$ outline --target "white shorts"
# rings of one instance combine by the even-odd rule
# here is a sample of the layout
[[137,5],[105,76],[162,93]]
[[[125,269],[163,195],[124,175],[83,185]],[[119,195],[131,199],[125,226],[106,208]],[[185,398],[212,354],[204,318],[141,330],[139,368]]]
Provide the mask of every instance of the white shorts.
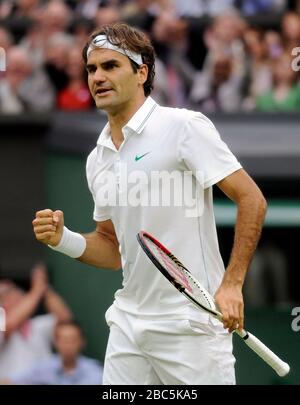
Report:
[[107,314],[107,322],[110,327],[110,332],[104,366],[103,384],[110,385],[182,385],[235,384],[235,373],[234,369],[235,359],[232,353],[232,336],[211,324],[203,324],[188,320],[152,320],[134,316],[111,307]]

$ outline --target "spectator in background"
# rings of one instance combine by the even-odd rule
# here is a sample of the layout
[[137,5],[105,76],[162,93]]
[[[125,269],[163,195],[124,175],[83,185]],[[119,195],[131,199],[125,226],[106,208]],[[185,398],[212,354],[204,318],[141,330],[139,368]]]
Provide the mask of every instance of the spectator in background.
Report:
[[215,17],[212,22],[211,27],[205,32],[205,39],[208,49],[208,54],[204,63],[204,68],[208,69],[210,65],[209,66],[210,59],[215,52],[219,52],[221,51],[226,53],[231,57],[233,64],[233,71],[235,75],[242,76],[245,72],[245,51],[243,43],[243,37],[244,33],[247,28],[247,23],[236,11],[228,11]]
[[44,67],[50,81],[57,92],[61,90],[67,86],[68,82],[68,76],[65,70],[66,61],[68,52],[70,48],[74,46],[74,42],[73,38],[69,35],[64,33],[57,33],[49,38],[46,44],[45,53],[45,62]]
[[190,100],[198,105],[202,111],[209,112],[223,111],[226,112],[233,112],[239,110],[241,103],[241,88],[242,82],[238,76],[234,75],[233,68],[233,63],[230,55],[222,52],[214,52],[210,70],[199,72],[195,77],[195,79],[190,96]]
[[72,18],[72,13],[71,11],[64,1],[60,0],[53,0],[49,2],[46,2],[42,13],[40,22],[41,34],[45,38],[50,38],[54,34],[59,33],[66,32],[68,28]]
[[279,32],[274,31],[272,30],[268,30],[265,34],[264,41],[266,45],[268,56],[271,60],[279,58],[283,52],[284,51],[283,46],[282,39]]
[[206,15],[211,16],[215,16],[232,9],[234,5],[234,0],[208,0],[210,1],[204,0],[173,0],[178,15],[188,17],[186,16],[193,17],[201,17]]
[[300,85],[298,81],[298,72],[292,70],[291,63],[292,59],[290,53],[286,53],[280,58],[273,62],[273,88],[267,92],[258,97],[256,107],[259,111],[271,111],[275,112],[282,111],[300,111]]
[[284,15],[281,26],[283,42],[285,50],[290,53],[294,47],[299,47],[300,45],[300,15],[294,12],[289,12]]
[[199,104],[206,111],[217,111],[233,112],[239,110],[246,71],[246,64],[245,51],[242,39],[245,30],[247,26],[243,18],[235,11],[228,11],[215,18],[205,34],[205,40],[208,48],[208,52],[204,62],[203,69],[195,74],[190,93],[190,102]]
[[249,58],[247,58],[247,70],[248,82],[247,95],[244,100],[242,106],[244,110],[251,110],[255,109],[257,97],[272,89],[272,76],[271,65],[269,57],[267,45],[264,39],[264,32],[258,29],[250,28],[244,33],[244,40]]
[[94,21],[87,19],[83,17],[79,17],[74,19],[73,20],[70,26],[70,32],[74,39],[74,43],[76,47],[82,48],[86,42],[90,34],[94,29],[95,25]]
[[56,324],[54,336],[54,344],[57,354],[53,354],[46,358],[34,363],[31,367],[27,368],[20,372],[12,375],[6,383],[22,385],[101,385],[103,369],[97,361],[81,355],[85,342],[82,330],[78,324],[72,321],[69,321]]
[[35,69],[29,58],[25,50],[20,47],[14,46],[7,53],[7,68],[4,77],[0,83],[0,112],[10,114],[16,114],[24,112],[45,112],[51,110],[54,104],[54,91],[44,71],[40,69]]
[[43,67],[44,58],[45,38],[41,34],[40,24],[36,20],[32,20],[31,25],[27,28],[26,33],[22,38],[19,43],[20,47],[21,47],[26,51],[29,58],[34,67],[39,68]]
[[115,5],[110,5],[108,4],[106,5],[98,8],[95,14],[95,23],[96,27],[106,24],[114,23],[119,21],[121,19],[120,8]]
[[102,0],[80,0],[76,2],[75,11],[75,13],[85,18],[89,19],[93,19],[97,11],[100,4],[101,4]]
[[[13,374],[20,371],[24,368],[29,367],[34,361],[47,357],[51,352],[51,343],[56,322],[69,321],[72,317],[70,310],[59,295],[53,291],[48,282],[46,268],[41,263],[33,268],[31,279],[31,289],[26,293],[20,288],[17,287],[12,281],[4,280],[0,282],[0,305],[6,310],[6,332],[0,332],[2,342],[0,346],[0,379],[8,378]],[[46,315],[33,316],[41,302],[43,302],[48,312]]]
[[[173,89],[171,89],[170,76],[163,62],[158,58],[156,58],[155,63],[155,70],[156,74],[154,78],[153,85],[152,96],[157,103],[164,105],[172,105],[174,100],[171,99],[174,94]],[[176,106],[181,105],[181,100],[177,99]]]
[[12,3],[14,3],[13,14],[16,16],[20,17],[24,17],[35,18],[39,12],[41,0],[17,0]]
[[[158,16],[153,25],[152,30],[152,37],[157,45],[158,55],[162,55],[163,61],[159,56],[155,59],[158,72],[154,80],[154,87],[155,91],[154,96],[155,100],[160,100],[165,104],[175,106],[181,106],[185,105],[186,97],[184,84],[188,81],[191,74],[190,71],[194,71],[193,67],[188,63],[185,53],[187,41],[187,23],[172,13],[163,12]],[[163,75],[161,78],[159,74]],[[160,94],[158,95],[158,89]]]
[[172,13],[173,7],[170,11],[170,0],[166,0],[162,6],[160,1],[156,2],[152,0],[136,0],[127,2],[121,9],[121,21],[125,21],[131,25],[138,27],[147,32],[150,32],[153,22],[159,14],[166,11]]
[[4,19],[8,17],[10,14],[12,10],[13,5],[11,1],[9,0],[4,0],[0,2],[0,19]]
[[57,105],[58,109],[63,110],[86,110],[90,109],[94,105],[93,100],[90,95],[89,89],[86,82],[85,75],[85,67],[83,62],[81,52],[81,48],[69,48],[67,54],[65,55],[67,60],[66,67],[65,67],[68,78],[68,83],[66,87],[61,90],[58,94],[57,99]]

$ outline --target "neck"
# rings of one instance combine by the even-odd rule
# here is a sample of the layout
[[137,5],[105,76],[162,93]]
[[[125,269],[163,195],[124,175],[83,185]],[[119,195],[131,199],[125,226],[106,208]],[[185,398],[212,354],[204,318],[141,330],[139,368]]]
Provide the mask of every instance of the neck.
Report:
[[76,364],[77,360],[75,359],[64,359],[62,360],[63,366],[63,368],[65,372],[67,372],[71,371],[76,368]]
[[121,105],[113,111],[108,111],[108,118],[111,134],[111,139],[118,150],[123,141],[124,137],[122,132],[122,128],[127,124],[132,117],[138,110],[142,106],[146,99],[144,95],[136,98],[125,105]]

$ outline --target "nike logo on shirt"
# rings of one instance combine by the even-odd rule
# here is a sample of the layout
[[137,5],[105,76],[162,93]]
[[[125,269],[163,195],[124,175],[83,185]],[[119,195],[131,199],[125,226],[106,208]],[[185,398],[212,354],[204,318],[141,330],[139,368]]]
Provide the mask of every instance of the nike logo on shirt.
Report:
[[150,152],[151,151],[148,152],[144,154],[139,156],[137,154],[135,157],[135,161],[139,161],[141,159],[145,156],[149,154]]

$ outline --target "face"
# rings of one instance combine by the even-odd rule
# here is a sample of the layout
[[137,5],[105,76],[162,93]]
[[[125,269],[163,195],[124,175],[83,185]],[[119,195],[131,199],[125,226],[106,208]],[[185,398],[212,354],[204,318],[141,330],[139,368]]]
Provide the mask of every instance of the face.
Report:
[[31,71],[31,67],[30,62],[27,56],[24,52],[20,50],[15,48],[10,48],[12,49],[8,52],[7,59],[7,66],[6,75],[7,79],[12,86],[17,86],[30,75]]
[[0,290],[4,290],[3,291],[0,297],[0,305],[7,311],[9,311],[17,305],[23,297],[24,296],[24,292],[13,284],[3,285],[0,282]]
[[147,78],[148,71],[146,65],[142,65],[135,74],[129,59],[124,55],[116,51],[105,49],[96,49],[91,52],[87,61],[88,82],[90,91],[95,101],[97,108],[102,109],[110,113],[116,113],[120,111],[124,111],[138,99],[144,96],[143,85]]
[[79,330],[76,326],[70,325],[62,325],[57,328],[55,335],[55,341],[54,343],[56,348],[62,359],[69,360],[75,360],[78,356],[83,348],[84,342],[83,338]]
[[290,40],[299,40],[300,36],[300,18],[298,15],[294,14],[289,14],[284,17],[282,26],[284,35],[286,37]]
[[214,31],[217,38],[223,42],[228,43],[232,42],[232,41],[240,36],[240,32],[242,31],[242,24],[240,20],[236,17],[229,14],[225,14],[224,16],[218,17],[216,18],[214,26]]

